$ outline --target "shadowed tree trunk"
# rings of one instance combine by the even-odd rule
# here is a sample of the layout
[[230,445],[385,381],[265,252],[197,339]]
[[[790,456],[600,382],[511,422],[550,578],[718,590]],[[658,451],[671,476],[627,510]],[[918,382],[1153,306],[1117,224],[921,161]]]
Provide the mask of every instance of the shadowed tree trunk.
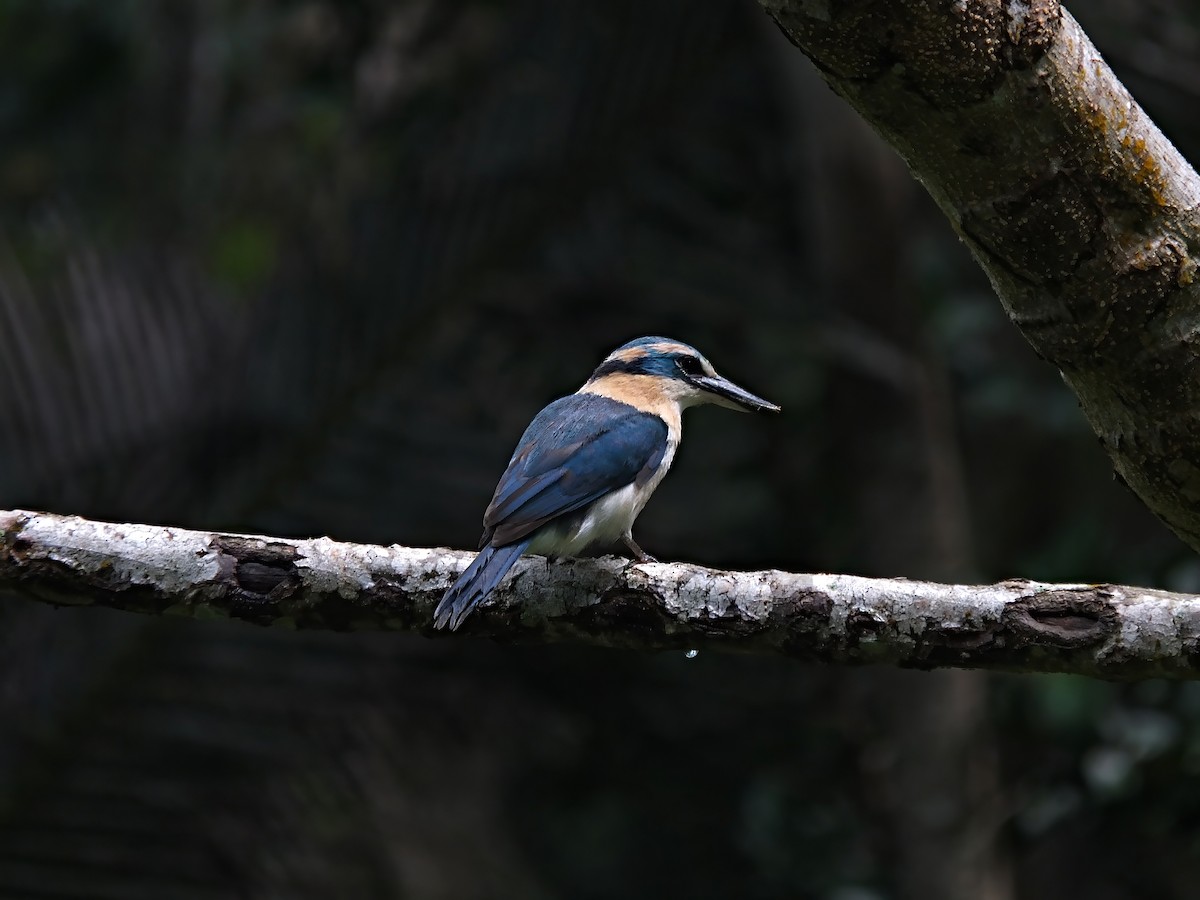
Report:
[[[862,481],[844,492],[862,504],[853,519],[861,524],[861,556],[871,571],[895,571],[948,580],[974,576],[971,527],[947,373],[923,326],[911,264],[914,249],[893,237],[899,233],[919,241],[924,201],[902,164],[839,99],[818,88],[799,97],[806,121],[821,121],[821,129],[803,131],[812,168],[812,220],[819,222],[819,284],[831,321],[845,320],[858,336],[831,334],[830,356],[846,375],[829,386],[840,395],[829,407],[848,410],[838,451],[851,455]],[[899,673],[883,679],[873,670],[842,677],[836,684],[863,784],[862,801],[885,826],[873,831],[879,857],[887,862],[902,896],[935,900],[1011,900],[1012,872],[996,834],[1000,820],[993,812],[1000,779],[988,716],[988,677],[974,672]],[[913,505],[930,510],[927,529],[915,528],[899,539],[883,539],[894,530],[895,511]],[[913,445],[913,469],[899,470],[889,446]],[[862,266],[863,246],[893,247],[897,250]],[[868,422],[872,440],[860,439]]]

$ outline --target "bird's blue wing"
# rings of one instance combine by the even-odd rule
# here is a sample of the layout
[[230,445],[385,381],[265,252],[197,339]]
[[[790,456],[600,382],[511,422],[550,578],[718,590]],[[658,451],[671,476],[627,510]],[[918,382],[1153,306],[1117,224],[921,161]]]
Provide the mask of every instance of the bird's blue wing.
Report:
[[653,476],[667,448],[668,428],[661,418],[599,395],[577,394],[562,398],[549,405],[531,422],[498,485],[484,518],[484,543],[499,547],[521,540],[546,523],[562,515],[578,510],[612,491]]
[[485,516],[485,530],[480,553],[443,597],[435,612],[435,627],[456,629],[493,590],[529,546],[534,532],[542,525],[583,508],[608,493],[633,483],[642,483],[655,475],[667,449],[668,429],[662,419],[617,401],[595,395],[582,394],[563,398],[549,405],[531,422],[498,485]]

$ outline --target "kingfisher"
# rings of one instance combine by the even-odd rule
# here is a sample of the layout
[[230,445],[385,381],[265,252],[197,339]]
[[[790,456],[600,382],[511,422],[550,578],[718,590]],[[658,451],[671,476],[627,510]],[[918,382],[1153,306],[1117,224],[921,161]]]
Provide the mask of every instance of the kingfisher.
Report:
[[689,406],[711,403],[741,411],[777,411],[781,408],[719,376],[707,359],[690,345],[657,335],[635,339],[612,351],[577,392],[553,401],[534,417],[521,438],[485,512],[479,554],[447,592],[434,612],[435,627],[455,630],[495,588],[523,553],[560,557],[577,555],[592,545],[622,541],[639,562],[656,562],[632,537],[633,523],[671,466],[681,439],[681,412]]

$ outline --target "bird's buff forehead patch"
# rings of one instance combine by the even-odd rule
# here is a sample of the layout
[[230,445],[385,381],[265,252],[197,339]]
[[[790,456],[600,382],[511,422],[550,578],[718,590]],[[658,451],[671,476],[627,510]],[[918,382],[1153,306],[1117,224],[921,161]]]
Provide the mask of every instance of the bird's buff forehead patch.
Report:
[[674,342],[662,342],[653,344],[626,348],[615,351],[607,357],[607,361],[631,361],[651,355],[686,354],[690,355],[695,352],[692,348]]

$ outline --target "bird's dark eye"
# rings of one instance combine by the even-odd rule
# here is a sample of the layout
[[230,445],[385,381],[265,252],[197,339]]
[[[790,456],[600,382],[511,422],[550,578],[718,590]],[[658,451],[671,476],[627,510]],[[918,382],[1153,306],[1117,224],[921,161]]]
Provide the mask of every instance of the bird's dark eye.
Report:
[[685,356],[677,359],[677,365],[680,371],[689,376],[699,376],[703,374],[703,369],[699,359],[695,357]]

